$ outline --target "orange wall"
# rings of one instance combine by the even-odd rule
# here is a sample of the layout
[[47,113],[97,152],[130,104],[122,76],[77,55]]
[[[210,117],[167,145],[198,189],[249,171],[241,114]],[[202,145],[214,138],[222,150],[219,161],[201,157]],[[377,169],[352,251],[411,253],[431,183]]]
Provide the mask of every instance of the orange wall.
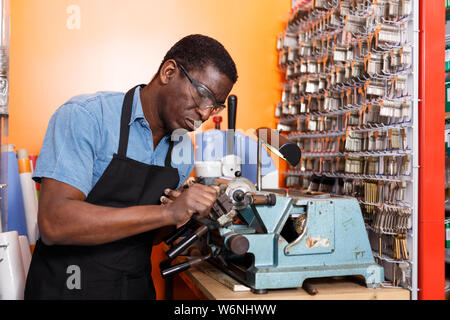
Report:
[[[167,51],[177,40],[188,34],[199,33],[214,37],[224,44],[237,64],[239,79],[232,92],[239,97],[237,127],[245,130],[262,126],[275,126],[274,105],[280,98],[280,76],[277,70],[276,36],[282,31],[290,9],[290,0],[230,0],[226,1],[196,0],[27,0],[12,0],[11,5],[10,122],[9,143],[15,144],[17,148],[26,148],[31,153],[39,153],[48,122],[55,110],[72,96],[101,90],[124,91],[136,84],[149,82]],[[77,5],[80,9],[80,29],[70,30],[66,24],[72,14],[65,12],[70,5]],[[223,129],[227,125],[224,115]],[[206,127],[213,127],[211,122]]]

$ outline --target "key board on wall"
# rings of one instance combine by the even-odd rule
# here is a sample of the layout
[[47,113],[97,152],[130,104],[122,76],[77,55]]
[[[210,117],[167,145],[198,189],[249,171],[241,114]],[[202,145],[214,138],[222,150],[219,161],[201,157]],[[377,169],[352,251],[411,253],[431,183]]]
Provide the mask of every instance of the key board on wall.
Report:
[[410,288],[413,299],[417,298],[417,245],[418,135],[417,117],[418,101],[418,0],[308,0],[293,2],[293,7],[285,31],[278,37],[279,69],[286,76],[282,86],[281,100],[276,107],[275,115],[278,120],[278,128],[303,149],[300,165],[287,169],[285,187],[327,192],[355,197],[359,200],[374,255],[377,262],[385,268],[386,286]]

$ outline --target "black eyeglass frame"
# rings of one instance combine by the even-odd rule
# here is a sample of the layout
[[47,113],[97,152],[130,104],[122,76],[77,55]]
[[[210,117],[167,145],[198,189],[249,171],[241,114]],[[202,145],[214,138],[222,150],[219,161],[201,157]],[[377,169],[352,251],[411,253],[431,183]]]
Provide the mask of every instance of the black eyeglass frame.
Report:
[[182,71],[186,76],[190,82],[196,89],[199,95],[201,96],[200,92],[198,92],[198,88],[201,88],[205,90],[209,96],[208,98],[210,98],[214,105],[210,106],[204,107],[201,109],[206,109],[211,108],[213,113],[218,112],[219,112],[226,108],[225,104],[219,103],[218,103],[216,98],[214,94],[208,87],[194,79],[190,75],[181,63],[177,62],[177,64]]

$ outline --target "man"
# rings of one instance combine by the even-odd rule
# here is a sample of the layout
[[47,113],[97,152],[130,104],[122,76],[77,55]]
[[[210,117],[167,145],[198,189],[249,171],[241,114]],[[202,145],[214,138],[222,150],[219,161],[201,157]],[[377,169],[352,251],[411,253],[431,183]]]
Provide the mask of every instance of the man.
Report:
[[176,191],[193,170],[193,163],[174,163],[171,154],[175,143],[171,138],[171,133],[178,129],[193,131],[196,123],[206,121],[212,114],[216,114],[224,108],[224,102],[237,79],[235,64],[225,48],[214,39],[200,35],[191,35],[180,40],[167,53],[158,71],[149,84],[135,87],[126,94],[107,92],[75,97],[59,108],[51,118],[33,178],[41,184],[38,223],[41,237],[36,244],[25,288],[25,299],[155,299],[155,293],[151,275],[151,251],[153,243],[159,239],[158,231],[185,224],[194,213],[202,217],[208,214],[216,198],[216,191],[211,187],[195,184],[181,193]]

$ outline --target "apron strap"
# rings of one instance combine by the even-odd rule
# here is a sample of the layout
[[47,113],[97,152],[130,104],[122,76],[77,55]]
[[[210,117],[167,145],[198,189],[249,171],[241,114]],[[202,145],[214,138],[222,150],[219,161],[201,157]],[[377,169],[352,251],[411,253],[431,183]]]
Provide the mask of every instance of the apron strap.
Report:
[[137,87],[141,87],[142,89],[146,85],[142,84],[140,85],[136,86],[130,90],[126,93],[122,107],[121,121],[120,132],[119,145],[118,152],[118,156],[122,158],[126,158],[128,142],[129,133],[130,129],[129,123],[131,118],[133,104],[134,96]]
[[165,160],[165,166],[168,167],[172,167],[171,164],[171,157],[174,144],[174,143],[171,139],[169,146],[169,147]]

